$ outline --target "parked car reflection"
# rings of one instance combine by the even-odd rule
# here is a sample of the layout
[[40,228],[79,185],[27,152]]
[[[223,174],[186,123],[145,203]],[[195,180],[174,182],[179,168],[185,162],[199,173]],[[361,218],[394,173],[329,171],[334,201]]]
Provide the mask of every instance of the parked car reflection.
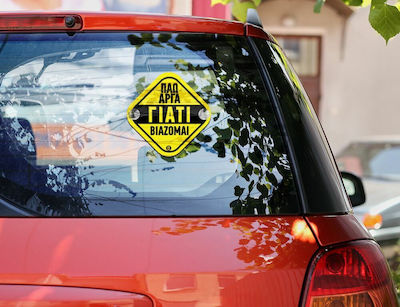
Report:
[[400,238],[400,136],[377,136],[367,138],[352,142],[341,152],[337,156],[337,161],[341,170],[351,172],[362,177],[366,193],[366,204],[354,208],[354,214],[369,230],[376,240],[380,241],[391,240]]

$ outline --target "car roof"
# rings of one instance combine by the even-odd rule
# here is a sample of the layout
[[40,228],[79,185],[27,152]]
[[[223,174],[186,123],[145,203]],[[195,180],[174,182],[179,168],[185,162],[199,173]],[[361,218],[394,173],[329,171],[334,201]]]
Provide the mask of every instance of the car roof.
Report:
[[[34,12],[25,11],[21,12],[0,12],[0,19],[3,17],[36,17],[41,16],[45,17],[58,16],[66,16],[77,15],[81,17],[82,21],[82,28],[77,31],[100,31],[104,30],[109,31],[127,31],[131,30],[136,31],[152,31],[187,32],[210,33],[237,35],[244,35],[262,38],[275,42],[271,35],[267,33],[260,27],[250,24],[244,24],[237,21],[191,16],[181,16],[154,14],[141,14],[121,12],[94,12],[72,11],[44,12]],[[33,27],[31,31],[35,30]]]

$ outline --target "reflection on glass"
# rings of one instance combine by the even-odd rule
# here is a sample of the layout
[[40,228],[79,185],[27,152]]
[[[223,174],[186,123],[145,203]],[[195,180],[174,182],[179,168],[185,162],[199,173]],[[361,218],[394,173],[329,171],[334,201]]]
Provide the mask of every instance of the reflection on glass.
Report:
[[294,37],[286,37],[277,35],[276,37],[284,51],[285,51],[286,55],[293,66],[296,72],[301,76],[314,76],[318,75],[319,57],[319,42],[317,37],[308,37],[304,36]]
[[350,179],[344,178],[343,177],[343,182],[347,193],[350,197],[351,196],[355,194],[355,188],[354,184]]

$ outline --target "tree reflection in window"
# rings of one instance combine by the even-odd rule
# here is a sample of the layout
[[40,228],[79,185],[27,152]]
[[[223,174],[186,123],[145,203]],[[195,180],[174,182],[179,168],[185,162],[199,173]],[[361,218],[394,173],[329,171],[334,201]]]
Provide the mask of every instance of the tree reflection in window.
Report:
[[[127,36],[131,43],[139,47],[148,44],[159,47],[164,47],[163,43],[177,50],[182,50],[180,44],[184,44],[185,48],[202,54],[213,62],[212,66],[195,65],[184,59],[173,60],[175,69],[183,73],[191,75],[188,83],[209,105],[215,105],[227,115],[221,119],[221,112],[214,114],[208,127],[186,148],[178,155],[172,158],[162,157],[165,161],[174,162],[198,151],[202,146],[216,153],[220,158],[224,158],[228,155],[240,162],[241,168],[237,175],[245,179],[248,183],[243,186],[235,185],[233,193],[238,198],[231,202],[230,206],[234,215],[242,215],[292,213],[298,212],[297,202],[293,179],[288,159],[285,153],[281,135],[271,108],[257,68],[251,58],[250,52],[242,40],[238,40],[231,36],[207,36],[207,45],[197,35],[183,34],[177,35],[175,39],[169,34],[155,36],[147,34]],[[143,77],[135,88],[143,91],[149,84]],[[158,154],[151,149],[147,154],[150,158]],[[215,75],[215,81],[209,76]]]
[[[236,172],[237,184],[229,191],[231,200],[229,204],[233,215],[254,215],[298,213],[299,208],[290,165],[276,119],[256,65],[244,38],[232,36],[188,34],[159,34],[143,33],[126,35],[129,42],[135,49],[137,53],[146,48],[175,52],[175,56],[165,68],[187,76],[188,83],[210,106],[213,111],[211,123],[180,153],[172,158],[160,157],[154,150],[148,149],[145,155],[150,163],[159,157],[173,166],[175,162],[191,155],[195,155],[202,149],[222,160],[230,160],[239,165]],[[1,118],[1,145],[4,149],[2,160],[2,186],[0,192],[3,197],[23,207],[27,207],[39,214],[54,216],[85,216],[92,215],[90,204],[101,205],[103,201],[112,200],[114,196],[92,195],[89,190],[94,187],[113,186],[116,191],[123,191],[131,198],[123,201],[138,206],[146,206],[136,200],[137,192],[121,180],[91,179],[94,166],[90,164],[91,157],[76,160],[73,165],[59,167],[50,164],[44,168],[37,168],[30,161],[30,154],[25,150],[21,150],[21,144],[26,144],[27,139],[17,139],[21,132],[34,137],[30,127],[19,124],[20,118],[9,116]],[[130,97],[126,97],[128,104],[152,82],[149,68],[135,83]],[[74,150],[82,150],[85,146],[85,133],[75,139]],[[196,63],[185,57],[189,53],[196,54],[198,58],[204,59],[201,63]],[[7,105],[16,93],[11,90],[2,97]],[[54,103],[63,104],[65,99],[55,92],[52,96]],[[120,111],[121,117],[118,121],[114,120],[116,126],[125,120],[125,109]],[[33,88],[38,86],[36,78],[31,78]],[[85,118],[88,118],[93,110],[85,110]],[[165,174],[173,167],[161,168]],[[213,215],[213,212],[203,211],[203,215]],[[71,115],[79,118],[80,113]],[[68,130],[68,126],[64,122],[64,128]],[[98,51],[90,53],[92,57]],[[182,215],[175,211],[173,215]],[[116,195],[115,202],[119,201]]]

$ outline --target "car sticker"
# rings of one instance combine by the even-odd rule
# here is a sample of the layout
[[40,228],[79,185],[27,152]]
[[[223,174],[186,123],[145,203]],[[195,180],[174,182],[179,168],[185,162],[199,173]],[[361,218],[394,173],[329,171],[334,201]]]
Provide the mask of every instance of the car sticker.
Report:
[[127,117],[130,124],[136,132],[140,134],[160,155],[168,157],[176,156],[207,126],[211,118],[211,113],[210,108],[206,102],[178,75],[174,73],[164,73],[159,76],[132,102],[127,111]]

